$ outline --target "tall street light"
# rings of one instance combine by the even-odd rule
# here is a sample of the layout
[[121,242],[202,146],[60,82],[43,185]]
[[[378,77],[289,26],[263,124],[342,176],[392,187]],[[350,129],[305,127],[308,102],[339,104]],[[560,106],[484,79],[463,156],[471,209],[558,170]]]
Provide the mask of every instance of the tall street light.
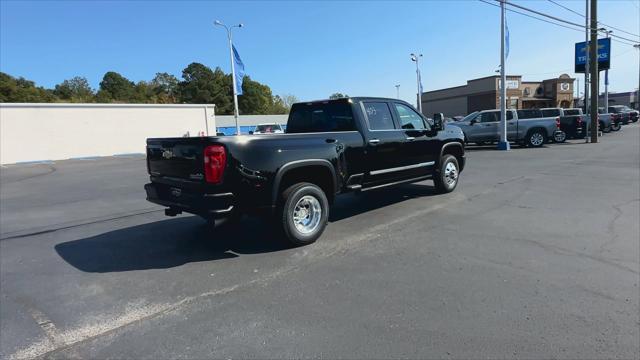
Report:
[[506,91],[507,85],[506,81],[505,60],[505,17],[506,15],[505,0],[500,0],[501,12],[501,43],[500,66],[500,75],[501,79],[500,84],[500,139],[497,148],[500,150],[510,150],[510,145],[507,138],[506,109]]
[[396,86],[395,84],[397,96],[397,99],[399,99],[399,92],[400,84],[397,84]]
[[[609,95],[608,91],[609,79],[608,73],[608,69],[606,69],[605,72],[605,79],[604,83],[605,87],[604,100],[604,106],[605,112],[608,112]],[[597,30],[599,30],[605,32],[607,39],[609,38],[611,33],[613,33],[613,31],[605,29],[606,28],[601,28]]]
[[413,53],[411,53],[411,60],[415,62],[416,64],[417,87],[418,91],[418,97],[417,106],[418,110],[422,115],[422,92],[421,79],[419,65],[419,58],[423,56],[422,54],[417,55]]
[[637,90],[635,102],[636,102],[636,107],[639,111],[640,109],[640,44],[637,44],[633,46],[639,50],[639,59],[638,63],[639,65],[638,90]]
[[235,68],[233,51],[232,34],[232,29],[237,27],[238,28],[244,27],[242,23],[236,25],[228,26],[224,25],[221,21],[215,19],[214,25],[223,27],[226,29],[229,43],[230,59],[231,63],[232,81],[233,86],[234,108],[234,114],[236,129],[236,136],[241,134],[238,118],[239,114],[238,105],[237,91],[236,82]]

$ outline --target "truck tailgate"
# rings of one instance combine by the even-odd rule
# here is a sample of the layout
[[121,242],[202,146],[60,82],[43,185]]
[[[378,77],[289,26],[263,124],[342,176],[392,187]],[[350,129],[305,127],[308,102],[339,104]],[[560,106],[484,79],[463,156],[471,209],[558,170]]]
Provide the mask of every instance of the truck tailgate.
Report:
[[196,181],[204,181],[204,158],[203,153],[206,142],[204,138],[164,138],[160,139],[147,139],[147,160],[149,173],[153,176],[161,176]]

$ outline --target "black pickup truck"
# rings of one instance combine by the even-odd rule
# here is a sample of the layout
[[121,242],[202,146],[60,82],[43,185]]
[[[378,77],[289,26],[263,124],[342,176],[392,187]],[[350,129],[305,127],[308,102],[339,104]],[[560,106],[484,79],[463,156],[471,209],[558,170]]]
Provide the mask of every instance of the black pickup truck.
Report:
[[409,104],[395,99],[355,97],[293,104],[289,116],[285,134],[181,138],[147,138],[147,165],[151,182],[145,185],[148,201],[167,207],[165,214],[171,217],[186,211],[210,220],[252,212],[265,213],[277,217],[275,222],[288,241],[295,245],[302,245],[314,242],[323,232],[329,217],[329,207],[336,195],[347,192],[372,190],[403,183],[433,179],[437,191],[444,193],[454,190],[465,164],[464,134],[458,127],[444,125],[440,113],[432,124]]

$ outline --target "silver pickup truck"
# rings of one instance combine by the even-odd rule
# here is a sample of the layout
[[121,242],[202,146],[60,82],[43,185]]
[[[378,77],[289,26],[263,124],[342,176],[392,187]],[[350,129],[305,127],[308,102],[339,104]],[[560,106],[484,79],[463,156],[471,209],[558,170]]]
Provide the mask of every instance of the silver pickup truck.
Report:
[[[517,143],[532,147],[540,147],[550,139],[553,139],[556,132],[559,131],[556,117],[538,117],[539,110],[535,111],[525,109],[519,110],[507,109],[507,137],[508,141]],[[500,116],[500,110],[483,110],[485,111],[475,112],[467,116],[460,121],[450,124],[460,127],[464,134],[467,143],[474,143],[481,145],[487,143],[499,141],[500,128],[499,124]]]

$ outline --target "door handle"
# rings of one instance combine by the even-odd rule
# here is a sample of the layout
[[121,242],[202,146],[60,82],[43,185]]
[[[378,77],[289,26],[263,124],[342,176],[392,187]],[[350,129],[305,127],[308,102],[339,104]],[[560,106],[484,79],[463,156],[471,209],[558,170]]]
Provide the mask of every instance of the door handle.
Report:
[[415,140],[415,137],[408,136],[410,137],[406,137],[406,140],[411,141]]
[[378,139],[370,139],[368,142],[371,144],[377,144],[381,141]]
[[334,143],[338,140],[329,138],[325,140],[327,144],[328,143]]

